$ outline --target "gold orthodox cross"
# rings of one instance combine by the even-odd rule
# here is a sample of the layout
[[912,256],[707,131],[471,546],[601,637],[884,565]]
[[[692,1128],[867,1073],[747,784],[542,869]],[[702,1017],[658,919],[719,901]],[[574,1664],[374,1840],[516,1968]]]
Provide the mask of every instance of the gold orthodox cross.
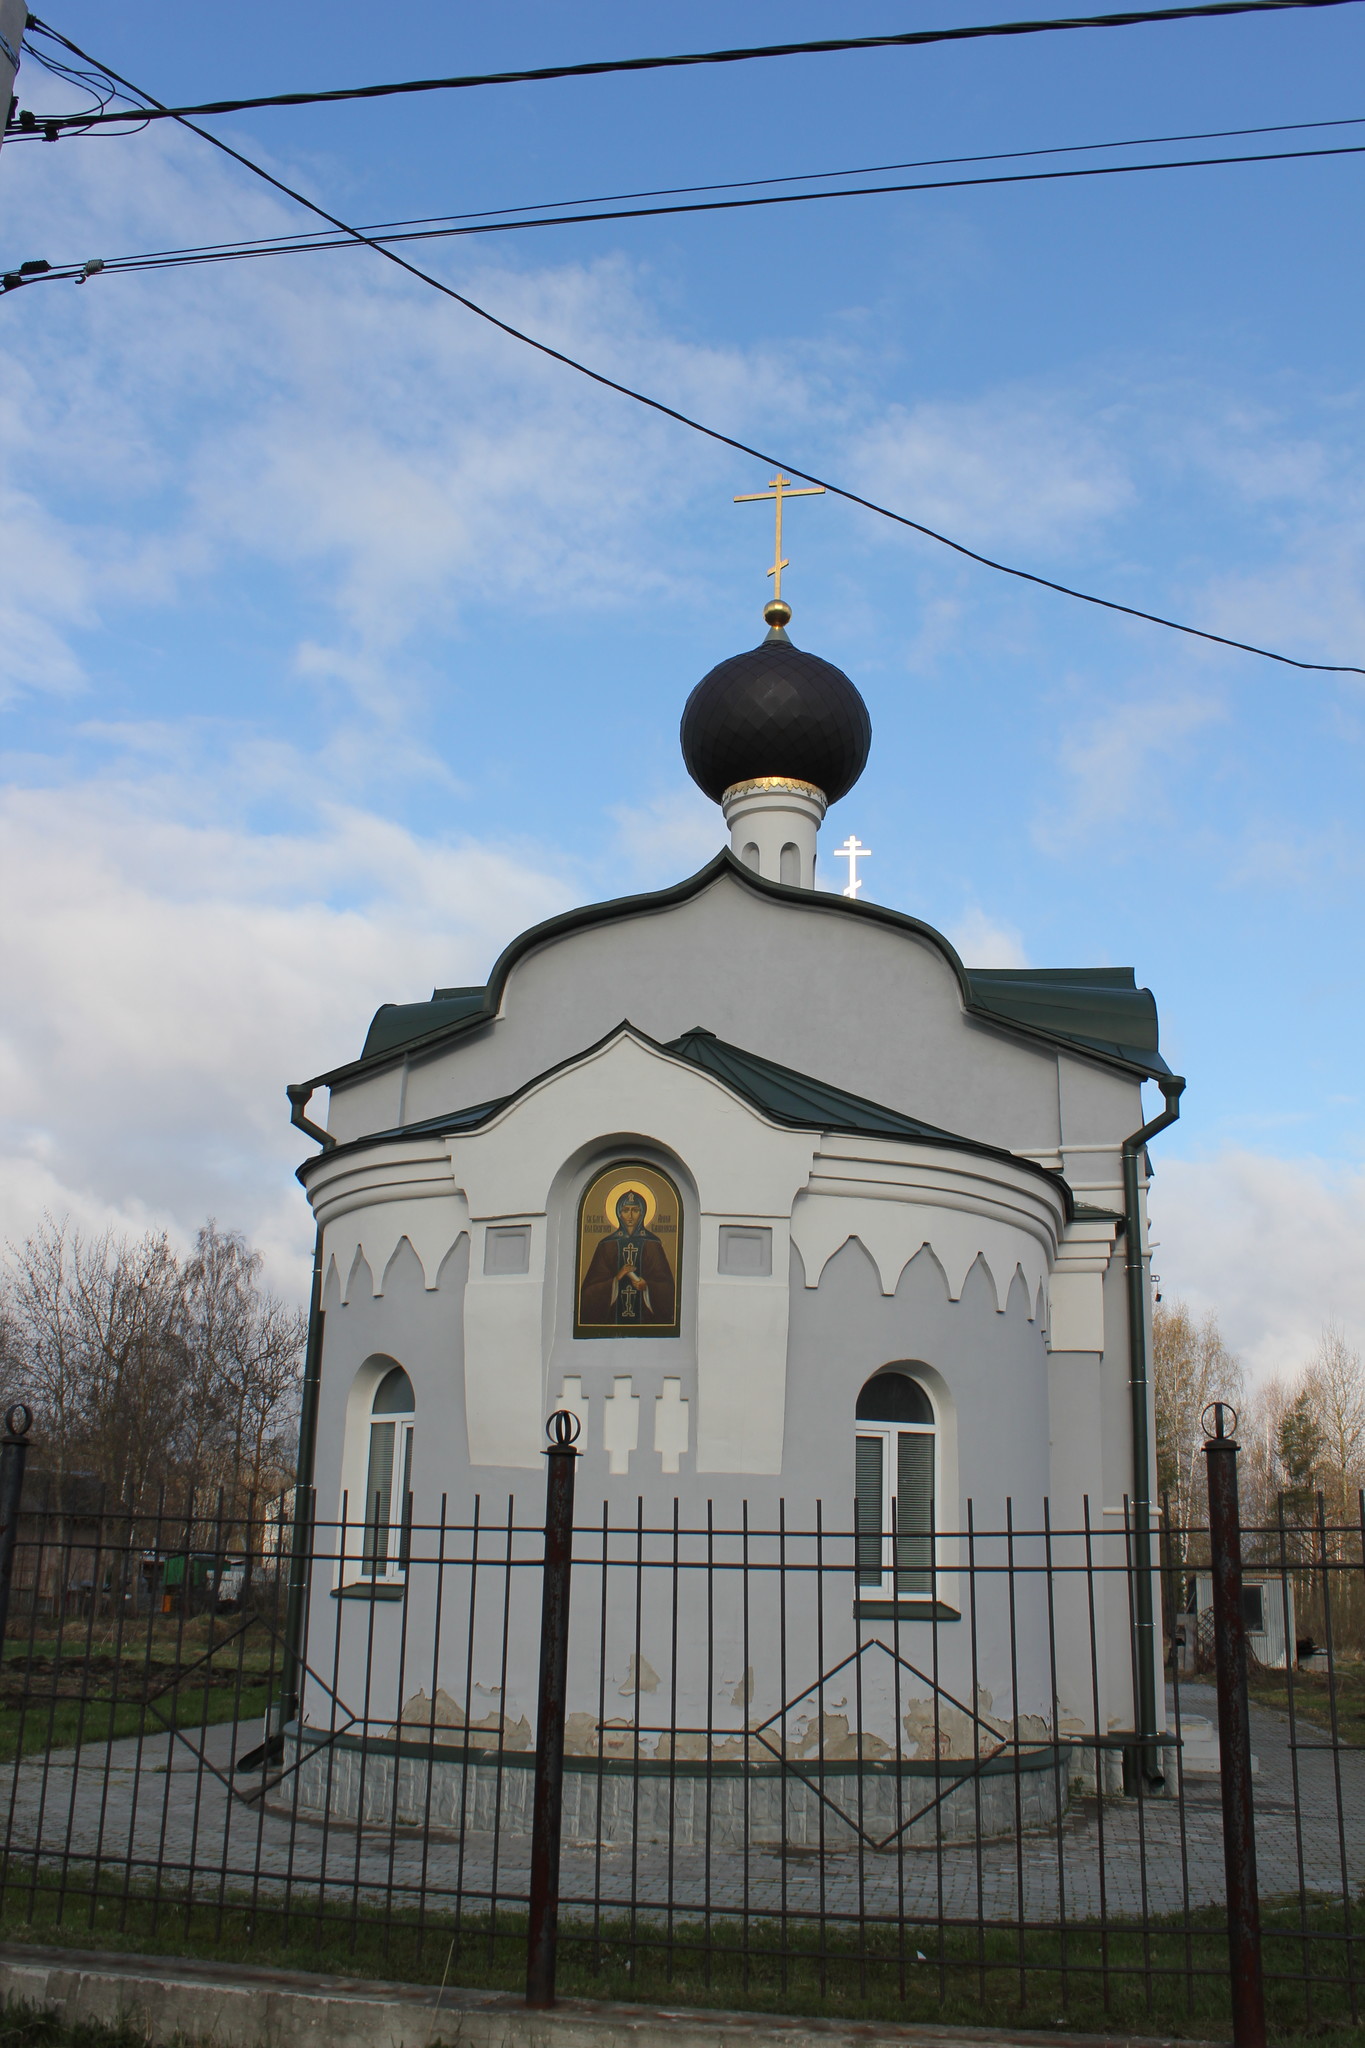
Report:
[[732,502],[773,502],[775,506],[775,552],[773,565],[766,573],[774,578],[774,602],[781,602],[781,572],[790,564],[782,555],[782,522],[784,497],[825,494],[825,486],[794,488],[789,480],[779,473],[764,492],[736,496]]

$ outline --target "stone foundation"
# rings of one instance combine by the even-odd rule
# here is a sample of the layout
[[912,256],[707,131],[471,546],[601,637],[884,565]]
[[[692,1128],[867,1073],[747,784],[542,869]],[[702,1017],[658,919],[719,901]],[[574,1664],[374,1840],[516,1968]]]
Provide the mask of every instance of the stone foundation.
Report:
[[[738,1851],[748,1846],[847,1852],[859,1839],[876,1848],[896,1836],[909,1848],[981,1840],[1054,1827],[1069,1802],[1067,1756],[1050,1745],[982,1761],[830,1763],[821,1775],[815,1763],[661,1761],[569,1756],[565,1758],[562,1838],[566,1844],[629,1847],[633,1842]],[[270,1803],[307,1819],[356,1824],[525,1836],[531,1832],[533,1756],[529,1753],[339,1736],[330,1740],[293,1724],[285,1733],[284,1776]]]

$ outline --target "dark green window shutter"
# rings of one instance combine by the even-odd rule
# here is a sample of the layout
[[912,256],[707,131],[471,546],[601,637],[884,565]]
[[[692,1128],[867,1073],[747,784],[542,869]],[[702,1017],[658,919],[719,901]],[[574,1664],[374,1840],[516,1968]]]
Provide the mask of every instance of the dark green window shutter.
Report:
[[412,1500],[412,1461],[415,1430],[407,1429],[404,1433],[403,1465],[401,1501],[401,1518],[399,1566],[405,1572],[410,1560],[413,1505]]
[[387,1422],[371,1424],[364,1520],[363,1574],[370,1577],[382,1574],[387,1569],[396,1424]]
[[859,1436],[856,1440],[856,1468],[857,1580],[860,1586],[880,1586],[882,1578],[883,1522],[883,1440],[879,1437]]
[[897,1442],[897,1590],[901,1593],[927,1594],[932,1591],[934,1500],[934,1438],[929,1434],[900,1433]]

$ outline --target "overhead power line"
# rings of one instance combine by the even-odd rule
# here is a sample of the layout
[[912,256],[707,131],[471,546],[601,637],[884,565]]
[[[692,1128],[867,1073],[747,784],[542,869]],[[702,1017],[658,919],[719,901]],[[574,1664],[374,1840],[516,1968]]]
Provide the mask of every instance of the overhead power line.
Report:
[[[1130,27],[1147,24],[1355,4],[1359,0],[1207,0],[1201,4],[1085,16],[989,23],[858,38],[833,38],[711,51],[607,60],[494,73],[450,76],[335,89],[246,97],[169,108],[157,102],[128,116],[106,111],[94,114],[26,117],[34,132],[54,135],[69,127],[85,129],[126,119],[183,119],[261,109],[328,104],[413,94],[792,57],[907,47],[1075,30]],[[31,26],[45,27],[30,16]]]
[[[398,269],[424,283],[507,336],[596,383],[765,466],[789,471],[835,496],[949,548],[958,555],[1013,578],[1116,613],[1304,671],[1365,675],[1365,665],[1309,662],[1072,587],[987,556],[941,532],[774,454],[734,437],[613,378],[520,329],[330,212],[218,137],[182,117],[184,125],[227,156],[343,234],[370,247]],[[30,18],[30,22],[87,64],[98,62],[71,41]],[[136,97],[160,105],[110,68],[101,66],[106,76]]]
[[[397,244],[453,239],[526,230],[800,204],[808,202],[989,187],[1026,183],[1312,159],[1365,153],[1365,143],[1298,150],[989,175],[968,178],[840,188],[573,213],[481,220],[459,225],[400,228],[368,227],[352,235],[293,236],[197,247],[96,260],[98,272],[124,274],[373,245],[387,249]],[[23,283],[69,281],[94,274],[88,260],[44,266],[30,275],[11,270],[2,275],[6,292]]]
[[710,184],[677,188],[656,188],[605,195],[587,195],[561,201],[542,201],[515,208],[483,208],[460,215],[432,216],[374,224],[366,232],[427,226],[500,214],[532,213],[555,207],[617,204],[636,199],[688,197],[711,192],[744,190],[783,184],[796,184],[841,177],[864,177],[900,171],[999,161],[1018,161],[1036,157],[1095,152],[1209,140],[1224,140],[1267,134],[1292,133],[1365,124],[1365,116],[1236,128],[1220,131],[1197,131],[1108,141],[905,161],[739,180],[716,181]]
[[1038,184],[1059,178],[1113,178],[1147,170],[1211,170],[1227,164],[1289,164],[1323,156],[1365,156],[1365,143],[1338,143],[1323,150],[1262,150],[1253,156],[1193,156],[1156,164],[1088,164],[1072,170],[1020,170],[973,178],[923,178],[914,184],[852,184],[817,193],[766,193],[752,199],[700,199],[667,207],[617,207],[598,213],[542,213],[519,219],[482,219],[448,227],[363,227],[356,238],[335,232],[322,236],[265,236],[254,242],[214,242],[180,250],[152,250],[140,256],[110,256],[91,262],[66,262],[5,271],[1,281],[4,292],[39,283],[65,283],[94,274],[146,270],[181,270],[215,262],[247,262],[258,256],[308,256],[320,250],[352,250],[369,246],[388,249],[402,242],[455,242],[466,236],[501,236],[529,227],[582,227],[597,221],[643,221],[687,213],[729,213],[753,207],[796,207],[814,199],[879,199],[891,193],[949,193],[996,184]]
[[[1365,124],[1365,116],[1233,128],[1220,131],[1197,131],[916,160],[724,181],[678,188],[649,188],[605,195],[581,195],[562,200],[549,200],[512,207],[482,207],[457,214],[411,217],[365,225],[362,234],[392,240],[404,231],[530,215],[578,206],[608,206],[635,200],[679,198],[816,182],[842,177],[868,177],[891,172],[999,162],[1015,162],[1050,156],[1097,153],[1196,141],[1240,139],[1254,136],[1312,132]],[[315,248],[360,246],[350,237],[335,233],[320,238],[313,230],[293,234],[248,238],[212,245],[190,245],[170,250],[146,252],[151,257],[187,256],[205,251],[217,255],[237,249],[247,253],[282,251],[295,243]],[[110,268],[122,259],[111,259]]]

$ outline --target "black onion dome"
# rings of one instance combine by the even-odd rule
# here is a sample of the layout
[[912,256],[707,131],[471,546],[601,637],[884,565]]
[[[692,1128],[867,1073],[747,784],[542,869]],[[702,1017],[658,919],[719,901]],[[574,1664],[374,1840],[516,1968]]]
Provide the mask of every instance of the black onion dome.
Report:
[[816,785],[832,805],[853,787],[865,766],[871,742],[871,721],[865,704],[853,682],[836,666],[795,646],[778,627],[758,647],[720,662],[695,686],[684,708],[679,735],[685,764],[694,781],[716,802],[732,784],[764,777],[787,777]]

